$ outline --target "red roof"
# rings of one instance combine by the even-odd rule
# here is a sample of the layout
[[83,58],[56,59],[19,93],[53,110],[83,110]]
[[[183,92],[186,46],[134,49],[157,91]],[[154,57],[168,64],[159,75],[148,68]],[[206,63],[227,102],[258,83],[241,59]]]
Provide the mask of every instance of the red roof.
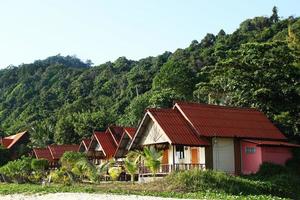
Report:
[[109,158],[113,156],[117,148],[117,146],[114,140],[112,135],[110,133],[106,132],[96,132],[95,130],[94,135],[95,137],[102,148],[107,158]]
[[250,142],[256,144],[260,146],[278,146],[293,147],[300,147],[300,145],[289,143],[288,142],[276,141],[260,140],[252,140],[246,139],[242,141]]
[[124,132],[126,132],[132,140],[132,138],[133,138],[135,134],[137,129],[136,128],[128,127],[124,127]]
[[216,136],[223,137],[235,137],[248,138],[271,139],[287,139],[268,119],[263,113],[255,109],[238,108],[221,106],[204,104],[194,103],[177,102],[174,107],[174,109],[178,109],[186,118],[194,129],[202,136],[212,137]]
[[83,145],[86,150],[88,149],[91,141],[91,139],[83,139],[80,144],[79,148]]
[[54,159],[60,159],[62,155],[66,152],[70,152],[69,151],[73,152],[77,152],[79,147],[79,145],[49,145],[48,147],[50,151],[53,158]]
[[136,128],[127,127],[123,127],[124,131],[121,138],[116,150],[114,154],[114,157],[117,158],[124,157],[128,149],[126,149],[127,145],[131,142],[136,132]]
[[37,159],[45,159],[49,161],[52,161],[53,159],[50,151],[49,148],[33,148],[33,150],[34,154]]
[[171,141],[172,144],[189,145],[193,146],[193,145],[197,146],[202,145],[209,145],[208,141],[204,139],[199,137],[188,123],[180,113],[179,111],[171,109],[149,109],[148,111],[150,115],[151,115],[164,131],[165,133]]
[[16,143],[24,136],[29,132],[25,131],[23,132],[17,133],[17,134],[5,137],[2,140],[2,144],[5,148],[9,149]]
[[123,133],[123,127],[117,126],[111,126],[106,130],[109,130],[112,135],[114,140],[115,140],[116,144],[117,144],[119,143]]

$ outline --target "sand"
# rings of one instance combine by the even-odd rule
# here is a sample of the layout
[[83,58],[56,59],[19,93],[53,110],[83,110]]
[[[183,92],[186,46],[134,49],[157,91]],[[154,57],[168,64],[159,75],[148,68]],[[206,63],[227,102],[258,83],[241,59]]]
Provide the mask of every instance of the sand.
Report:
[[40,195],[36,194],[32,195],[16,194],[10,195],[0,196],[0,200],[157,200],[161,199],[166,200],[175,200],[175,198],[169,198],[155,197],[147,196],[127,195],[120,195],[104,194],[100,194],[80,193],[54,193],[50,194],[46,194]]

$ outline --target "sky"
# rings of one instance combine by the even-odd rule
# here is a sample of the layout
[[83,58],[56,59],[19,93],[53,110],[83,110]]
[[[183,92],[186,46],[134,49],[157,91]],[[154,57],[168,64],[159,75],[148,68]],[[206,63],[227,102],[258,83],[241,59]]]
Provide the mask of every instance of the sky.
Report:
[[174,51],[178,48],[185,48],[195,39],[199,41],[208,33],[217,34],[221,28],[227,33],[231,33],[238,28],[240,23],[246,19],[258,16],[270,16],[273,5],[277,5],[280,17],[299,16],[300,10],[300,0],[294,0],[218,0],[110,0],[0,0],[0,68],[4,68],[10,65],[18,65],[22,63],[30,63],[36,60],[59,54],[64,55],[75,55],[84,61],[90,59],[96,65],[109,61],[113,61],[122,56],[135,60],[146,57],[159,55],[166,51]]

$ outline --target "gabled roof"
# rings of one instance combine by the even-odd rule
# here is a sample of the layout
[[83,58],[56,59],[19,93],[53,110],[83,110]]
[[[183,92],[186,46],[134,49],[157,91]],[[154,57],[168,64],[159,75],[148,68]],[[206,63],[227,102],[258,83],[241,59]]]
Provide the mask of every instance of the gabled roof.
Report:
[[49,161],[52,161],[53,159],[50,151],[49,148],[33,148],[33,150],[34,154],[37,159],[45,159]]
[[177,110],[169,109],[149,109],[148,112],[160,126],[171,141],[172,144],[197,146],[200,145],[209,145],[209,143],[206,139],[202,138],[199,137]]
[[82,147],[85,149],[83,150],[88,150],[91,140],[92,139],[83,139],[80,144],[79,147],[79,151],[81,148]]
[[263,113],[255,109],[242,108],[238,108],[205,104],[193,103],[182,102],[178,102],[174,106],[175,111],[178,109],[190,124],[196,131],[200,136],[215,137],[213,136],[224,137],[234,137],[247,138],[270,139],[287,139],[268,119]]
[[107,158],[109,158],[113,156],[116,150],[117,146],[115,143],[115,142],[112,135],[108,132],[99,132],[95,131],[94,133],[94,137],[100,145],[102,148]]
[[125,148],[128,146],[130,142],[131,144],[132,138],[133,138],[136,131],[136,128],[126,127],[124,127],[124,131],[121,138],[114,155],[115,158],[119,158],[124,157],[128,149]]
[[64,144],[66,145],[49,145],[48,147],[53,159],[60,159],[62,155],[66,152],[77,152],[79,147],[79,145],[75,145],[71,144],[70,145]]
[[[133,138],[135,134],[137,129],[132,127],[124,127],[124,132],[126,132],[131,139]],[[124,133],[123,134],[124,136]]]
[[108,127],[106,131],[106,132],[110,132],[116,144],[118,145],[118,143],[119,143],[123,133],[123,127],[112,125]]
[[5,137],[2,140],[2,144],[5,148],[9,149],[13,147],[15,143],[16,144],[20,139],[21,141],[21,138],[25,137],[28,132],[26,131],[18,133],[17,134]]
[[130,146],[130,149],[135,148],[138,146],[143,137],[143,134],[150,120],[158,124],[165,134],[168,139],[170,144],[180,145],[195,146],[201,146],[210,145],[206,139],[202,138],[197,134],[180,113],[179,111],[171,109],[148,109],[145,115],[138,128]]
[[299,149],[300,145],[290,143],[286,142],[278,141],[260,140],[253,140],[245,139],[242,141],[244,141],[256,144],[259,146],[277,146],[292,147],[298,147]]

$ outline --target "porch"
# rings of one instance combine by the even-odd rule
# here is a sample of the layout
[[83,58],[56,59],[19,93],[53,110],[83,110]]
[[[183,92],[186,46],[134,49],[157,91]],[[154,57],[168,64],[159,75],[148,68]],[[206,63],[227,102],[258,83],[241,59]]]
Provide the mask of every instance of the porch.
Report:
[[[175,164],[161,164],[159,169],[156,173],[156,176],[164,176],[173,172],[176,171],[192,170],[195,169],[204,170],[206,169],[205,164],[195,163],[179,163]],[[152,176],[152,174],[148,167],[144,166],[140,166],[139,169],[139,175],[142,176]]]

